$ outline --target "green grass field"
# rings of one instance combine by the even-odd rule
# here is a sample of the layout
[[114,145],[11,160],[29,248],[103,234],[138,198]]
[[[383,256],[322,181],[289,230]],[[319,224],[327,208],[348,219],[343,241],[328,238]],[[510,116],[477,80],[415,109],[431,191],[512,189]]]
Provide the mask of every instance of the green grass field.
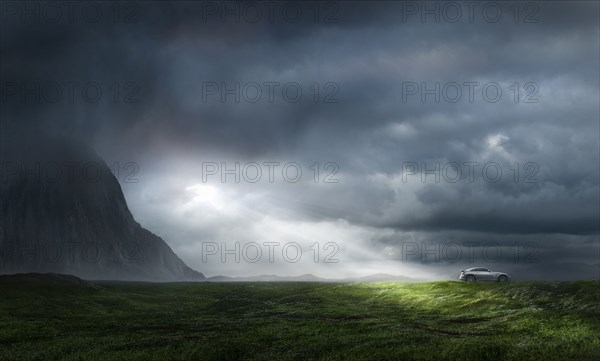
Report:
[[600,355],[600,281],[470,284],[455,282],[346,284],[264,283],[242,284],[180,284],[94,283],[96,287],[60,282],[51,283],[39,281],[17,282],[0,280],[0,360],[236,360],[240,359],[261,360],[350,360],[355,359],[396,360],[597,360]]

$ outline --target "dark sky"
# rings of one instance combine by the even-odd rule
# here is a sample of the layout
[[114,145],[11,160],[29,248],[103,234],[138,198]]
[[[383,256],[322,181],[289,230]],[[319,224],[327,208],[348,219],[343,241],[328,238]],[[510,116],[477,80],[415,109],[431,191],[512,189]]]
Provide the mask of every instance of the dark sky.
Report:
[[[350,2],[232,3],[164,2],[91,3],[75,2],[71,9],[60,3],[2,3],[1,60],[2,92],[2,137],[20,137],[39,130],[71,136],[91,144],[110,166],[118,162],[120,180],[133,215],[142,225],[164,238],[189,265],[208,275],[242,275],[268,273],[291,275],[310,273],[330,277],[388,273],[431,278],[459,271],[461,267],[478,265],[515,270],[530,267],[552,270],[598,264],[600,218],[599,7],[597,2],[522,2],[515,13],[514,2],[479,3],[470,13],[470,2]],[[207,241],[227,245],[270,242],[301,244],[305,253],[300,263],[291,263],[276,255],[273,264],[264,258],[255,263],[201,256]],[[203,163],[242,167],[255,161],[264,173],[257,183],[210,175],[203,183]],[[281,168],[292,161],[302,168],[302,178],[293,184],[282,177]],[[327,241],[337,244],[336,263],[322,263]],[[452,264],[449,245],[461,245],[462,257]],[[265,162],[280,162],[270,183]],[[316,264],[310,246],[317,241],[322,252]],[[481,258],[501,250],[502,256],[495,262]],[[322,182],[334,170],[337,183]],[[314,182],[314,163],[319,162],[318,182]],[[463,174],[455,182],[457,164]],[[422,178],[423,169],[435,170]],[[124,169],[132,161],[137,167]]]

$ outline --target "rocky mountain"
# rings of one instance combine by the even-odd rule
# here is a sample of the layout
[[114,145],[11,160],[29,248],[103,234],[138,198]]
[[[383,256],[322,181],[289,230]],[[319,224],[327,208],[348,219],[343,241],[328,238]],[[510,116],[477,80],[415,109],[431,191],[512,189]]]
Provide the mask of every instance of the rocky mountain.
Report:
[[203,280],[204,276],[188,267],[163,240],[137,223],[128,208],[119,183],[103,160],[90,148],[80,143],[60,138],[36,137],[25,141],[4,141],[0,146],[1,169],[0,180],[0,273],[46,272],[71,274],[86,279],[140,280],[149,281],[186,281]]

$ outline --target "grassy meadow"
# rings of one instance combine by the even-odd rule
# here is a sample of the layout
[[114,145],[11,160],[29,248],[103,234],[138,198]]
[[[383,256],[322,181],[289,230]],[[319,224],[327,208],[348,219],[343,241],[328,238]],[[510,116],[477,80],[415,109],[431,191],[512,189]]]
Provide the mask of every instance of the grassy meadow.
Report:
[[597,360],[600,356],[600,281],[552,282],[532,282],[469,284],[459,282],[319,284],[313,283],[193,283],[169,284],[101,282],[94,283],[38,280],[18,281],[5,276],[0,279],[0,360],[364,360]]

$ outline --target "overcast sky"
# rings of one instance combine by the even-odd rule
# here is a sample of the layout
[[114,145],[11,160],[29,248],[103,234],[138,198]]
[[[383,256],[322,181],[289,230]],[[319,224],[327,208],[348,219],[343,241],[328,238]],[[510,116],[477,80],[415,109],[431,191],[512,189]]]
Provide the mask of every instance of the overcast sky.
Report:
[[[468,3],[421,2],[269,3],[166,2],[88,5],[77,1],[72,9],[40,2],[31,15],[20,5],[2,10],[2,120],[4,129],[28,128],[65,134],[88,142],[116,170],[133,216],[147,229],[161,236],[187,264],[207,275],[314,274],[330,278],[386,273],[422,278],[442,277],[476,265],[513,270],[530,267],[554,268],[598,264],[600,218],[599,10],[597,2],[552,2],[518,3]],[[233,248],[240,242],[240,263],[231,254],[223,261],[213,246]],[[231,173],[221,180],[222,165],[234,170],[238,162],[239,183]],[[264,242],[276,242],[272,264]],[[302,257],[296,263],[296,243],[302,247]],[[253,264],[258,243],[263,256]],[[258,164],[263,176],[253,184]]]

